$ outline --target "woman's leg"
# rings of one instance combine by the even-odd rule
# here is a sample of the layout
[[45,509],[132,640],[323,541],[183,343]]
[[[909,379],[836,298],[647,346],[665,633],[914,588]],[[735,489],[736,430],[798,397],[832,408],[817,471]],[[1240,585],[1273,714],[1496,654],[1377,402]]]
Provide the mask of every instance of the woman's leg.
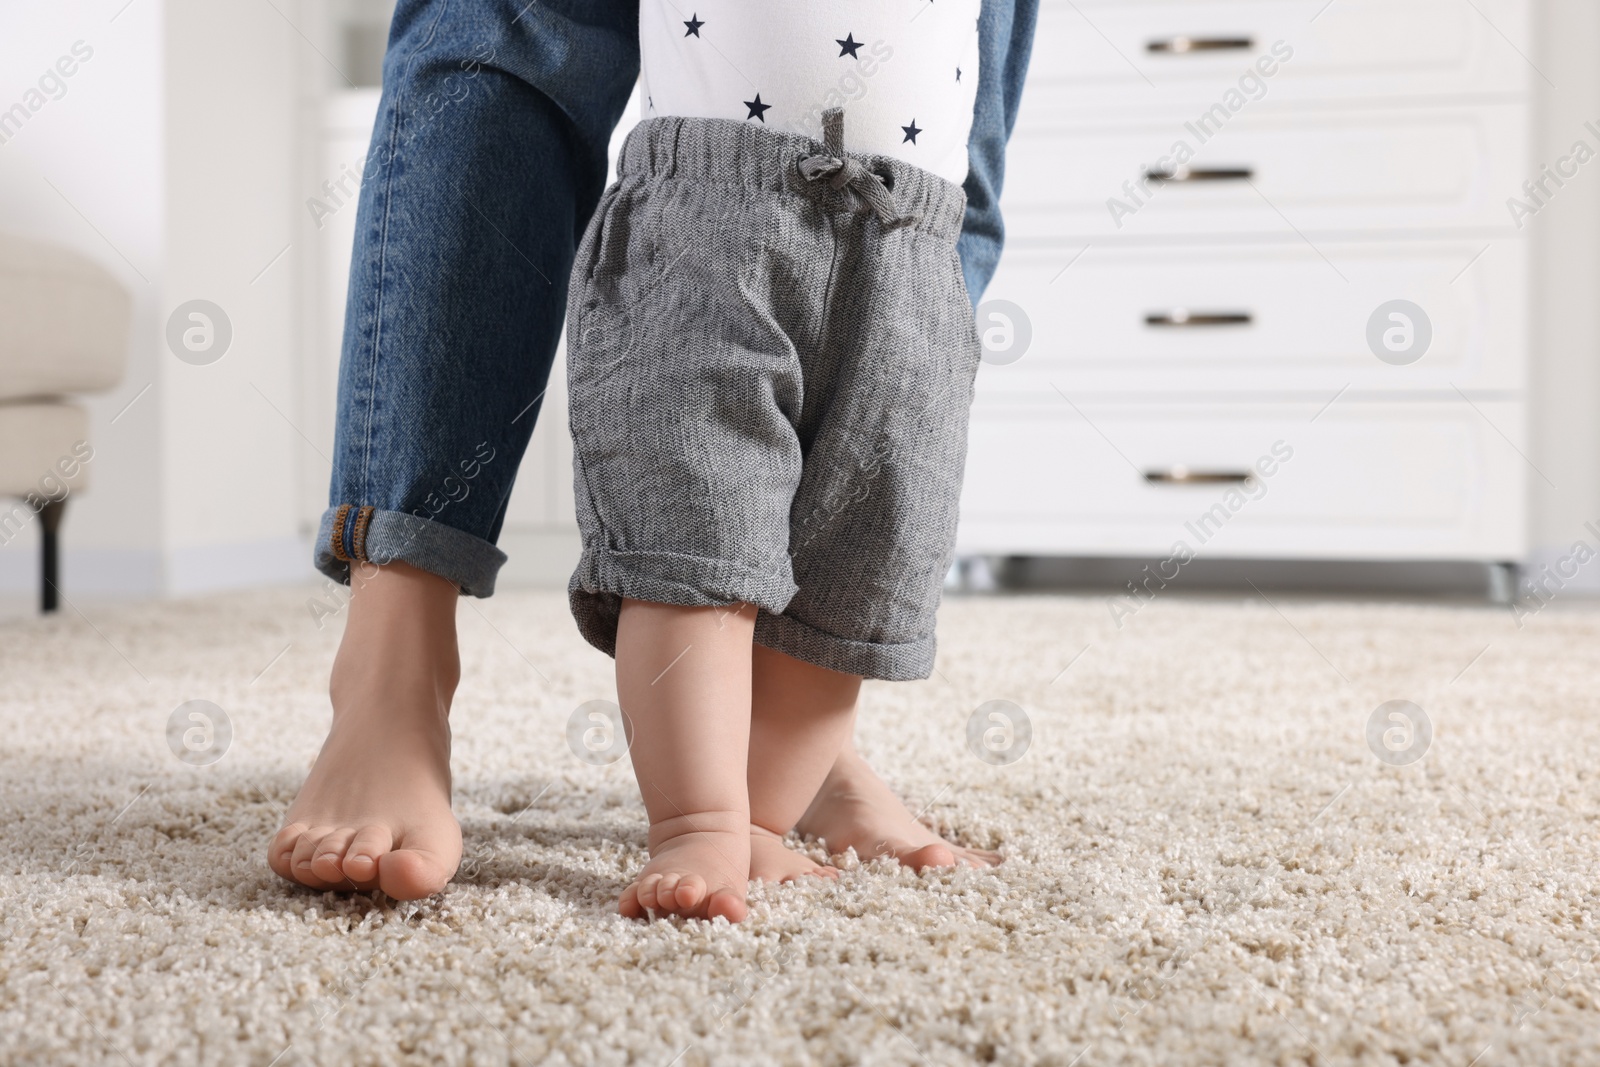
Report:
[[967,195],[967,207],[958,248],[969,294],[975,306],[995,272],[1004,242],[1004,229],[999,203],[1004,175],[1006,147],[1015,124],[1032,49],[1039,0],[984,0],[980,17],[980,71],[973,124],[969,144],[969,174],[963,188]]
[[[461,855],[461,836],[450,806],[450,702],[459,677],[455,625],[457,590],[449,582],[400,562],[379,568],[361,567],[343,642],[335,661],[330,687],[334,713],[331,729],[315,764],[269,848],[269,864],[278,875],[318,889],[380,889],[396,899],[416,899],[440,891],[455,871]],[[382,655],[368,654],[373,646],[382,646]]]
[[448,709],[458,672],[454,620],[458,592],[487,597],[505,557],[495,546],[516,471],[534,424],[565,314],[567,282],[576,245],[604,185],[609,138],[634,84],[637,67],[637,0],[400,0],[384,64],[384,90],[359,200],[340,385],[331,500],[315,549],[320,570],[356,585],[331,687],[335,726],[269,854],[270,865],[282,876],[318,888],[382,888],[392,896],[421,897],[440,890],[453,874],[460,855],[459,830],[449,808]]
[[536,419],[565,315],[567,284],[576,247],[604,187],[609,140],[637,76],[637,0],[400,0],[384,64],[384,91],[361,188],[342,356],[330,505],[316,545],[317,565],[329,576],[348,581],[350,561],[403,561],[453,582],[467,595],[488,596],[505,557],[495,546],[518,467]]

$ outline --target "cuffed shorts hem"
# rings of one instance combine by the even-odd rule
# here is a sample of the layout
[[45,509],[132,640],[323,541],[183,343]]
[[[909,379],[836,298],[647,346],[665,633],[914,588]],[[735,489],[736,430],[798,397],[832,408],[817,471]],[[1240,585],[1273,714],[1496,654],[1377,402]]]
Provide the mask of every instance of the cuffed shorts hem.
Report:
[[849,639],[825,632],[790,616],[763,612],[757,619],[754,641],[762,646],[825,669],[885,681],[905,681],[925,679],[932,673],[935,656],[935,640],[932,635],[904,644],[884,644]]
[[628,552],[587,548],[569,586],[569,603],[582,635],[590,644],[609,655],[615,655],[617,626],[623,598],[694,608],[748,603],[768,612],[782,612],[798,589],[787,572],[756,571],[745,564],[673,553]]
[[401,512],[374,509],[366,525],[364,543],[354,555],[348,536],[344,543],[346,559],[340,559],[333,551],[333,531],[339,508],[329,508],[322,517],[314,549],[314,564],[321,573],[344,584],[351,584],[351,566],[369,562],[381,566],[398,560],[453,582],[464,595],[486,598],[493,594],[498,572],[508,557],[489,541],[442,523]]

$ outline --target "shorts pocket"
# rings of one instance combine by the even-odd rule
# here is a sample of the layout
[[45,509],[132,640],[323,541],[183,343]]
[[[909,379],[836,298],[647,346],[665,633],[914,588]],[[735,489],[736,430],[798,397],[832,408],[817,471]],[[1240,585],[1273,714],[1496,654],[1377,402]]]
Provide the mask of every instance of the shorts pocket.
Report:
[[575,253],[572,277],[572,290],[569,296],[568,332],[577,332],[588,312],[598,303],[594,291],[597,274],[611,229],[609,219],[616,209],[621,193],[621,186],[615,182],[605,190],[587,227]]

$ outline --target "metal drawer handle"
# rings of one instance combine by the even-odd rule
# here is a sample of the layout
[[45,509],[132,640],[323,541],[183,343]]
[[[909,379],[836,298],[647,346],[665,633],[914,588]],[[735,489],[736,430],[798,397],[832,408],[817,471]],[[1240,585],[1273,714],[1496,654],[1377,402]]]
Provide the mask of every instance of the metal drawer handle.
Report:
[[1198,52],[1251,50],[1254,46],[1253,38],[1247,37],[1192,37],[1180,35],[1167,38],[1151,40],[1147,44],[1147,51],[1151,53],[1168,54],[1186,54]]
[[1145,171],[1145,180],[1158,183],[1174,183],[1224,181],[1250,181],[1253,177],[1254,172],[1252,167],[1194,167],[1181,166],[1166,170],[1153,168]]
[[1164,312],[1152,312],[1145,316],[1145,325],[1152,327],[1191,328],[1248,325],[1253,324],[1253,315],[1248,312],[1231,312],[1225,311],[1197,312],[1179,308]]
[[1196,470],[1183,465],[1176,465],[1170,468],[1148,470],[1143,474],[1147,483],[1165,485],[1241,484],[1250,481],[1253,476],[1250,471]]

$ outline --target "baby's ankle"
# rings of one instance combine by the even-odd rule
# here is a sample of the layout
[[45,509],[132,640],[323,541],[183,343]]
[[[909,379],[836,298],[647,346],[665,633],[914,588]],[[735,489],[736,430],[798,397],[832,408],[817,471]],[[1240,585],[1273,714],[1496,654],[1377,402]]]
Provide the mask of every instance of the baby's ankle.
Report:
[[711,834],[747,837],[751,829],[748,811],[732,810],[709,810],[711,811],[683,813],[651,824],[648,837],[649,847],[653,853],[658,849],[697,835]]

